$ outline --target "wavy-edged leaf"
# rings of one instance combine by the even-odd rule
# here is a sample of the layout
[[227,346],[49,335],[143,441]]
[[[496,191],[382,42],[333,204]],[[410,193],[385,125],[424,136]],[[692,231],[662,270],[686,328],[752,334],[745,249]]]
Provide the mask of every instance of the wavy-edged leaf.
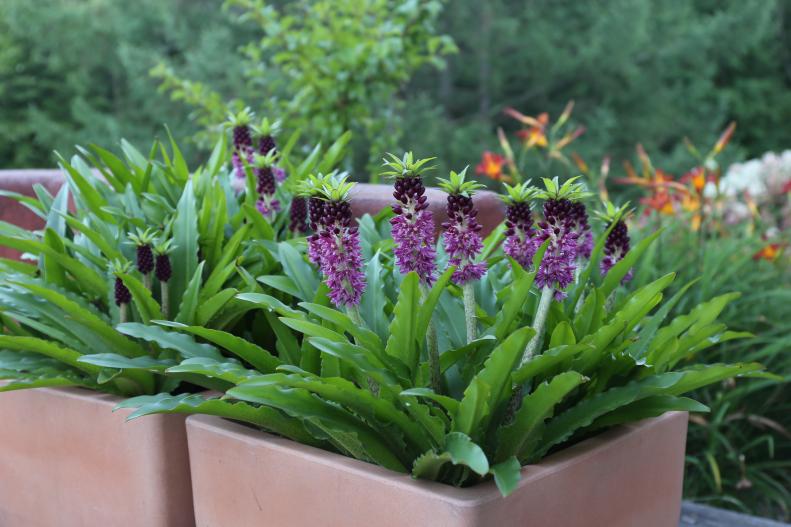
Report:
[[269,351],[247,340],[223,331],[197,326],[190,326],[164,321],[157,321],[157,323],[198,336],[224,349],[248,363],[262,373],[273,372],[283,363]]
[[26,289],[35,295],[46,300],[62,309],[68,318],[86,327],[97,334],[115,349],[129,356],[140,356],[145,354],[145,350],[137,344],[120,334],[104,320],[87,308],[63,294],[51,288],[44,287],[35,283],[29,282],[12,281],[11,283]]
[[591,430],[633,422],[652,417],[658,416],[670,411],[708,412],[710,408],[699,402],[689,398],[669,395],[659,395],[645,398],[617,409],[598,418],[590,426]]
[[483,367],[473,379],[465,391],[457,413],[453,419],[453,430],[464,433],[474,439],[481,436],[486,429],[493,413],[506,401],[511,397],[512,389],[512,372],[519,362],[529,340],[536,333],[531,327],[523,327],[511,334],[491,352]]
[[494,478],[495,482],[503,497],[506,497],[516,489],[521,478],[521,465],[514,455],[509,458],[491,467],[489,472]]
[[553,446],[564,441],[577,431],[588,426],[600,416],[636,401],[650,396],[672,394],[672,387],[677,384],[683,377],[683,373],[665,373],[629,383],[623,386],[618,386],[592,396],[586,399],[552,419],[547,425],[540,444],[527,461],[539,459]]
[[432,389],[425,387],[416,387],[410,389],[404,390],[398,395],[403,396],[414,396],[428,399],[438,403],[447,410],[450,415],[454,415],[458,410],[460,402],[450,397],[435,393]]
[[406,472],[406,468],[395,453],[391,451],[382,437],[363,421],[337,406],[314,396],[307,390],[280,386],[276,384],[261,385],[252,387],[243,384],[228,390],[227,395],[234,398],[276,408],[296,418],[307,422],[319,428],[328,435],[332,442],[355,458],[374,462],[395,471]]
[[398,299],[393,311],[393,317],[389,330],[389,336],[385,349],[386,353],[398,359],[405,364],[414,375],[419,357],[419,351],[417,337],[417,321],[420,300],[419,281],[418,275],[414,272],[410,272],[403,280],[401,284]]
[[202,261],[197,267],[184,292],[177,316],[175,320],[180,323],[188,325],[192,325],[195,321],[197,311],[199,302],[202,277],[205,261]]
[[72,349],[58,345],[50,341],[34,337],[0,335],[0,348],[12,350],[28,351],[49,357],[70,366],[94,376],[99,374],[101,368],[88,364],[81,363],[78,359],[83,355]]
[[83,355],[77,360],[80,362],[106,368],[141,370],[156,372],[161,372],[176,364],[175,360],[167,359],[159,359],[148,356],[141,356],[132,358],[113,353],[105,353],[101,354]]
[[132,296],[133,301],[144,322],[148,323],[152,320],[163,318],[160,306],[153,297],[149,289],[141,282],[133,276],[125,273],[118,273],[118,276],[129,290]]
[[[354,383],[339,377],[328,378],[316,376],[305,372],[288,375],[281,373],[251,379],[240,386],[252,388],[269,384],[305,389],[328,401],[333,402],[364,418],[369,425],[380,432],[395,453],[407,464],[415,456],[432,446],[430,438],[420,426],[407,414],[386,398],[374,396],[369,390],[357,387]],[[406,450],[411,451],[411,458],[403,455]]]
[[218,360],[222,360],[222,356],[215,347],[207,344],[200,344],[196,342],[192,336],[173,331],[169,331],[157,326],[149,326],[142,324],[130,322],[121,324],[116,327],[117,330],[126,335],[155,343],[160,347],[177,351],[186,358],[199,357],[206,357]]
[[141,396],[128,399],[119,404],[115,409],[126,408],[136,408],[128,417],[127,421],[146,415],[166,413],[199,414],[212,415],[249,423],[266,429],[270,431],[308,445],[323,446],[321,441],[317,441],[312,435],[308,433],[300,422],[272,408],[264,406],[254,406],[244,402],[220,399],[216,396],[206,396],[199,394],[187,394],[173,395],[161,393],[153,396]]
[[219,361],[204,357],[196,357],[187,359],[176,365],[171,366],[167,370],[168,373],[189,373],[219,379],[230,383],[236,385],[252,378],[260,376],[259,372],[245,368],[240,364],[226,360]]
[[238,290],[233,288],[228,288],[220,291],[204,301],[199,305],[196,315],[196,321],[198,325],[204,326],[208,325],[215,315],[232,299],[238,294]]
[[573,390],[585,381],[585,377],[577,372],[573,371],[568,371],[555,376],[549,381],[538,385],[533,392],[523,397],[520,408],[514,416],[513,422],[501,428],[498,432],[498,446],[495,461],[503,461],[513,456],[523,459],[529,458],[532,451],[541,439],[545,421],[553,415],[555,407]]
[[484,451],[465,434],[458,432],[450,432],[447,436],[443,447],[440,451],[429,450],[415,460],[412,471],[413,477],[436,481],[439,477],[441,471],[447,463],[466,466],[475,473],[481,476],[488,474],[490,467]]

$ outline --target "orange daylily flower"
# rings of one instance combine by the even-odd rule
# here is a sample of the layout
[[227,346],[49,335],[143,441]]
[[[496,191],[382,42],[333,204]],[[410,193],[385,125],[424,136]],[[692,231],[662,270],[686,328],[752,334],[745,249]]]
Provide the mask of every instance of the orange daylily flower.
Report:
[[783,249],[783,245],[776,243],[772,243],[767,245],[755,253],[752,258],[756,261],[763,259],[763,260],[772,261],[776,260],[781,254]]
[[507,109],[505,112],[514,117],[514,113],[508,113],[511,110],[522,117],[517,119],[526,124],[529,124],[530,128],[518,131],[516,135],[522,140],[526,147],[531,147],[535,146],[541,148],[548,146],[548,140],[546,134],[546,127],[549,122],[549,116],[547,112],[542,113],[535,118],[531,118],[518,113],[514,109]]
[[647,214],[652,210],[664,215],[674,215],[675,209],[670,194],[663,191],[655,193],[648,197],[641,198],[640,202],[648,207],[645,212]]
[[705,168],[700,166],[692,169],[683,176],[680,181],[683,183],[690,183],[694,189],[698,194],[702,194],[702,193],[707,181]]
[[482,155],[481,162],[476,167],[476,173],[480,175],[484,175],[496,181],[509,181],[512,179],[503,173],[503,166],[506,162],[505,157],[489,151],[485,151]]

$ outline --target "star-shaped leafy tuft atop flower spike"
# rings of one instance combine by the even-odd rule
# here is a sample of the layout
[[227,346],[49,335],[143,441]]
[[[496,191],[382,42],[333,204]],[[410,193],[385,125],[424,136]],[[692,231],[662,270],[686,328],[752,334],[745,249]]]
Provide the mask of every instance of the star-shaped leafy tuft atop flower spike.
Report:
[[271,121],[267,118],[263,118],[258,126],[252,126],[253,131],[260,136],[277,136],[281,129],[281,120]]
[[633,212],[629,202],[626,202],[623,206],[617,207],[610,201],[608,200],[603,202],[604,208],[601,210],[594,211],[594,215],[608,225],[615,222],[623,220]]
[[273,149],[269,151],[266,155],[256,154],[254,156],[253,166],[260,169],[263,168],[271,168],[276,163],[279,156],[279,152]]
[[465,167],[462,171],[458,173],[454,171],[450,172],[449,179],[439,178],[439,185],[446,193],[453,195],[460,195],[470,197],[479,189],[485,188],[485,186],[475,181],[466,181],[466,172],[469,167]]
[[299,184],[298,194],[307,197],[318,197],[330,201],[346,201],[348,194],[355,184],[354,182],[348,182],[349,173],[334,171],[328,174],[311,174]]
[[532,186],[530,180],[528,180],[520,184],[510,185],[504,182],[504,186],[506,190],[506,195],[501,195],[501,199],[508,205],[514,205],[518,203],[526,203],[536,197],[540,190]]
[[156,240],[155,231],[150,228],[143,230],[137,228],[135,233],[129,233],[128,236],[129,240],[137,246],[147,246],[151,244]]
[[416,177],[437,167],[433,166],[424,167],[425,164],[437,158],[434,157],[414,160],[413,152],[408,152],[400,159],[392,153],[385,154],[391,158],[383,158],[383,166],[389,168],[380,174],[391,177]]
[[115,259],[111,264],[111,271],[114,275],[125,274],[129,273],[132,269],[133,265],[129,260]]
[[229,112],[227,121],[226,126],[230,127],[249,126],[255,117],[255,115],[249,107],[245,107],[240,111],[236,113],[231,113]]
[[547,178],[542,178],[545,186],[545,190],[538,192],[537,197],[544,199],[560,200],[565,199],[572,201],[578,201],[583,199],[592,195],[586,188],[584,184],[575,182],[581,177],[577,176],[569,179],[561,186],[557,177],[551,179]]

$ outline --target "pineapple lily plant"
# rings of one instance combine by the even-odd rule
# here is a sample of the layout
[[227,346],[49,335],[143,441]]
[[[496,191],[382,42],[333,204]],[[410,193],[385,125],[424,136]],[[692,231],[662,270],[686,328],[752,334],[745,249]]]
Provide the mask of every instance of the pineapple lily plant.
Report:
[[[366,215],[355,224],[349,213],[348,195],[351,185],[343,175],[318,173],[301,186],[314,234],[280,253],[282,273],[257,277],[270,291],[240,292],[235,299],[255,308],[255,320],[266,321],[273,335],[252,331],[232,342],[249,353],[240,360],[195,355],[162,373],[210,379],[226,386],[221,395],[163,393],[132,398],[121,405],[135,409],[130,418],[159,413],[210,414],[244,422],[291,439],[423,478],[465,487],[492,476],[504,496],[516,488],[522,466],[608,427],[676,410],[707,411],[705,406],[682,395],[697,388],[737,376],[768,376],[758,363],[694,365],[692,358],[715,343],[750,336],[730,331],[716,319],[734,295],[724,295],[704,302],[674,319],[667,316],[687,290],[663,297],[676,276],[671,273],[630,292],[624,284],[631,269],[655,239],[655,234],[631,246],[622,223],[626,208],[605,207],[605,221],[598,226],[589,221],[585,203],[590,195],[575,181],[545,180],[543,190],[524,185],[506,188],[507,222],[482,241],[471,196],[476,186],[462,172],[452,173],[442,186],[448,194],[448,218],[440,245],[427,212],[420,175],[428,161],[407,156],[386,159],[387,172],[395,177],[393,209],[373,218]],[[202,335],[195,327],[177,321],[158,324],[180,338],[191,333],[210,340],[231,342],[235,336],[220,329]]]
[[[254,166],[241,162],[249,185],[240,191],[233,181],[244,135],[235,128],[232,148],[220,140],[206,163],[191,173],[173,139],[168,148],[157,140],[147,156],[124,141],[122,158],[94,145],[69,160],[59,157],[68,181],[55,196],[36,186],[37,198],[13,196],[46,221],[42,231],[31,232],[9,224],[0,224],[0,244],[24,253],[23,261],[0,259],[0,380],[10,381],[0,387],[0,391],[49,386],[78,386],[121,396],[210,388],[223,390],[227,385],[201,375],[162,373],[186,359],[225,360],[226,356],[240,357],[259,368],[267,366],[266,354],[250,355],[250,345],[240,337],[259,321],[250,303],[236,298],[239,293],[261,292],[268,288],[254,277],[280,274],[282,255],[296,250],[298,232],[287,227],[288,213],[273,211],[264,216],[255,203],[265,200],[272,206],[274,192],[262,194],[253,177]],[[289,144],[276,156],[296,177],[319,166],[330,168],[340,159],[347,137],[324,151],[318,146],[301,162],[289,156]],[[165,329],[167,324],[182,327],[181,335]],[[268,145],[273,139],[268,135],[259,138]],[[246,119],[243,115],[235,122],[241,127]],[[264,159],[271,161],[275,155],[270,151]],[[290,197],[283,191],[284,204]]]

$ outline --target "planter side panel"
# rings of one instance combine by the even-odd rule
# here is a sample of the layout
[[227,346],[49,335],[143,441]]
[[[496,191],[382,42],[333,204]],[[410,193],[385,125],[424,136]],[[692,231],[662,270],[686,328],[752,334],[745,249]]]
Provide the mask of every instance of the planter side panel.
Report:
[[152,416],[125,423],[126,411],[111,412],[118,399],[79,390],[65,389],[34,389],[0,394],[0,504],[0,524],[4,527],[32,527],[111,526],[192,527],[194,522],[184,419],[180,416]]
[[523,480],[518,490],[505,501],[487,503],[478,509],[480,525],[486,525],[488,520],[494,525],[589,527],[678,527],[683,487],[684,458],[687,426],[687,413],[678,412],[624,427],[629,433],[607,433],[589,440],[585,450],[576,455],[573,448],[560,452],[534,468],[529,467],[523,471]]
[[280,527],[304,527],[324,525],[395,527],[481,527],[485,526],[554,527],[677,527],[680,505],[686,423],[686,414],[676,413],[630,427],[624,427],[561,452],[538,465],[525,468],[519,490],[504,500],[491,482],[468,489],[458,489],[431,482],[417,481],[375,466],[302,445],[213,417],[194,416],[187,419],[187,425],[197,524],[201,527],[276,525]]

